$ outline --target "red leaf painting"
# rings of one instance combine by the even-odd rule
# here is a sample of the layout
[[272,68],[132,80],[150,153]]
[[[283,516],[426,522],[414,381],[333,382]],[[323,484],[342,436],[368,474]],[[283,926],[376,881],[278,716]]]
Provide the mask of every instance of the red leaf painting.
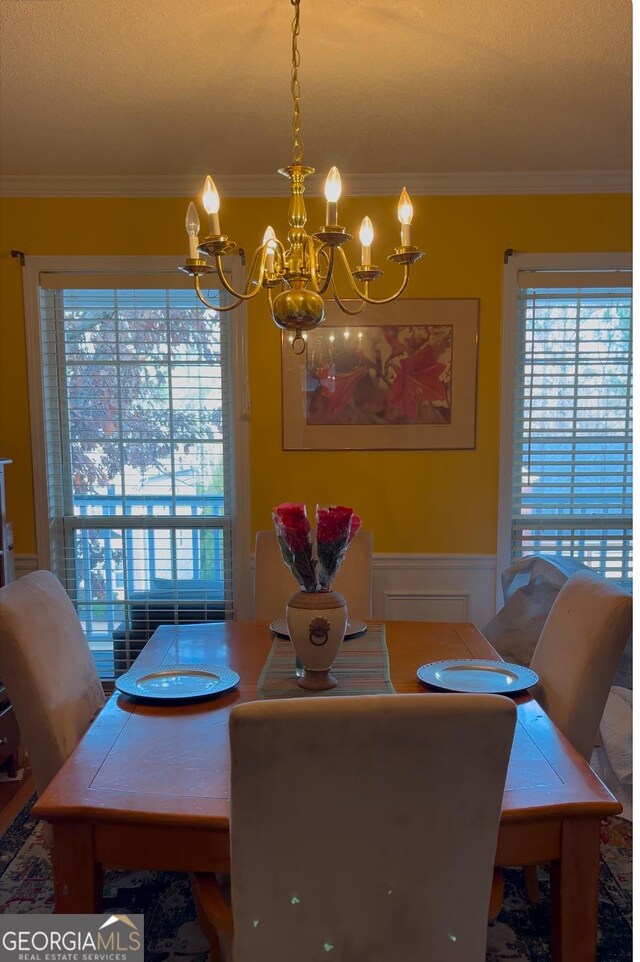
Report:
[[400,361],[400,366],[391,390],[391,404],[401,410],[405,416],[412,420],[416,420],[420,404],[425,401],[430,402],[437,401],[446,402],[447,398],[445,387],[439,377],[447,367],[438,361],[431,345],[427,344],[414,355]]

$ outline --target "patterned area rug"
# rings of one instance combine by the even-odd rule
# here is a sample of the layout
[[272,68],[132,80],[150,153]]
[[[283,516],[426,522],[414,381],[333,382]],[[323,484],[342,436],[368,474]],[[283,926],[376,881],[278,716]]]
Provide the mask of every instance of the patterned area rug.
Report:
[[[151,962],[204,962],[208,957],[208,945],[198,925],[187,876],[175,873],[110,871],[105,874],[104,910],[116,913],[143,913],[145,917],[145,958]],[[30,814],[32,800],[0,839],[0,913],[43,913],[52,911],[52,882],[49,856],[43,841],[43,827],[32,820]],[[602,829],[598,962],[632,962],[631,915],[632,911],[631,864],[632,825],[616,816],[606,821]],[[537,905],[528,905],[523,894],[522,872],[514,870],[505,873],[505,897],[503,910],[497,920],[489,925],[487,962],[550,962],[548,935],[550,930],[549,879],[544,871],[540,872],[541,899]]]

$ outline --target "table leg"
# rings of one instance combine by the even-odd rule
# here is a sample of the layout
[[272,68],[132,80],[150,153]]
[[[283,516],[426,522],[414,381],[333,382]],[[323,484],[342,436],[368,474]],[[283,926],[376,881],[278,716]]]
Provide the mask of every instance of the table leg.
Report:
[[596,962],[600,848],[600,819],[576,818],[563,820],[560,858],[551,862],[551,900],[552,922],[551,945],[553,962]]
[[72,824],[53,824],[53,845],[52,858],[54,886],[55,912],[60,913],[100,913],[102,909],[102,866],[96,861],[94,842],[94,835],[92,826],[80,823]]

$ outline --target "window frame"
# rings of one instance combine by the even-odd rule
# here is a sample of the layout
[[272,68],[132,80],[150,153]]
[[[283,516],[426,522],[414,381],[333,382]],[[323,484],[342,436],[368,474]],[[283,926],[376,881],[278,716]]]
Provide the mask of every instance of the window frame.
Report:
[[501,574],[511,563],[512,480],[513,462],[514,382],[515,372],[517,331],[518,273],[524,270],[565,270],[569,271],[632,270],[633,264],[632,254],[628,252],[562,253],[530,253],[506,252],[503,273],[501,380],[499,459],[498,521],[496,563],[496,611],[503,605]]
[[[169,277],[177,271],[183,257],[178,254],[174,256],[27,256],[23,273],[23,282],[30,412],[37,564],[39,569],[51,569],[52,549],[48,504],[48,477],[43,380],[43,350],[39,300],[41,273],[90,274],[123,274],[166,273]],[[250,617],[249,566],[249,463],[248,422],[250,415],[246,336],[247,316],[246,307],[243,303],[231,313],[229,331],[232,438],[230,455],[231,473],[231,554],[235,617],[240,620]],[[244,282],[244,268],[239,254],[227,258],[229,279],[235,289],[242,289]]]

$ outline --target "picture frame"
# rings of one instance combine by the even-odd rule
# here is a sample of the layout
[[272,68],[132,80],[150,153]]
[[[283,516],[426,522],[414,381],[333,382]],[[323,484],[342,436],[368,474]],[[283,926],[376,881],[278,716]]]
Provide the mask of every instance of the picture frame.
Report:
[[[453,299],[428,298],[399,300],[380,306],[369,306],[358,316],[345,315],[334,302],[326,303],[324,324],[305,335],[308,344],[304,353],[297,356],[292,349],[293,334],[282,332],[283,450],[435,450],[475,448],[479,300],[471,298]],[[357,308],[357,301],[344,301],[349,310]]]

